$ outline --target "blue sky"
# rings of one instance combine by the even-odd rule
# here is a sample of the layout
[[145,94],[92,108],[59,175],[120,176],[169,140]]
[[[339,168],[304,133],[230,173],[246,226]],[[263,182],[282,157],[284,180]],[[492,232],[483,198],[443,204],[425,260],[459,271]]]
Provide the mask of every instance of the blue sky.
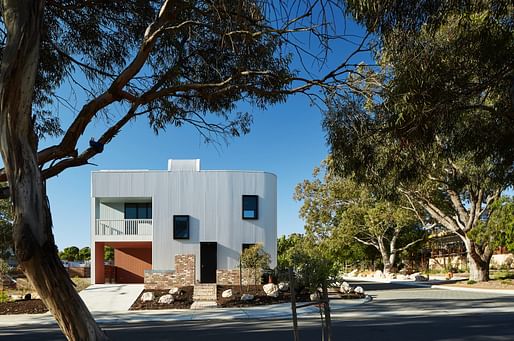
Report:
[[254,122],[250,133],[242,137],[231,139],[229,144],[205,144],[199,134],[192,127],[171,128],[156,136],[144,120],[129,124],[106,148],[104,152],[90,161],[98,167],[89,165],[64,171],[57,177],[48,180],[47,186],[53,217],[55,241],[59,249],[72,245],[82,247],[90,244],[90,171],[105,169],[166,169],[168,159],[201,159],[201,169],[260,170],[275,173],[278,177],[278,235],[303,231],[303,223],[298,216],[300,204],[292,199],[295,185],[311,175],[312,169],[324,159],[328,151],[321,125],[322,116],[319,109],[310,105],[308,99],[303,96],[293,96],[286,103],[272,107],[263,112],[254,112]]

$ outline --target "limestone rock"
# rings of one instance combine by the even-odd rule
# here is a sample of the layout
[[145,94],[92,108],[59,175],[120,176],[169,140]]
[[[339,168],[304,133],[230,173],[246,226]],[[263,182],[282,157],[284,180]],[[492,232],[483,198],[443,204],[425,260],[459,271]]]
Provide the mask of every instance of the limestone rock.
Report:
[[178,294],[182,293],[181,292],[181,289],[177,287],[173,287],[169,290],[169,294],[173,295]]
[[384,273],[380,270],[377,270],[373,275],[374,278],[385,278],[385,277]]
[[222,297],[225,298],[229,298],[233,296],[233,294],[232,289],[229,289],[222,292]]
[[172,295],[171,294],[168,294],[161,296],[158,301],[158,303],[163,304],[170,304],[174,302],[174,299]]
[[353,290],[349,284],[345,281],[341,284],[340,288],[340,292],[343,293],[351,293]]
[[398,274],[397,277],[397,279],[402,280],[407,280],[408,278],[408,276],[403,274]]
[[364,294],[364,290],[361,286],[357,286],[354,290],[355,293],[360,294]]
[[279,290],[283,292],[288,291],[289,289],[289,283],[285,282],[280,282],[278,285]]
[[273,283],[269,283],[264,285],[263,284],[263,289],[267,296],[274,297],[278,297],[279,293],[279,286]]
[[386,276],[387,279],[395,279],[397,278],[397,274],[395,273],[388,273]]
[[141,301],[144,302],[153,301],[155,297],[153,292],[145,292],[141,297]]
[[254,299],[254,296],[251,294],[243,294],[241,297],[241,301],[250,301]]

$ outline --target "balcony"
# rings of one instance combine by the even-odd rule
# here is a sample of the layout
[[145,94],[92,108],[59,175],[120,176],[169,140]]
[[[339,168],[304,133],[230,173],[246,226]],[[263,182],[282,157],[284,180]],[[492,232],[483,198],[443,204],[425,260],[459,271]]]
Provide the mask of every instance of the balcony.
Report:
[[152,237],[153,221],[152,219],[120,219],[116,220],[96,219],[95,224],[95,240],[115,241],[122,240],[146,240],[151,241]]

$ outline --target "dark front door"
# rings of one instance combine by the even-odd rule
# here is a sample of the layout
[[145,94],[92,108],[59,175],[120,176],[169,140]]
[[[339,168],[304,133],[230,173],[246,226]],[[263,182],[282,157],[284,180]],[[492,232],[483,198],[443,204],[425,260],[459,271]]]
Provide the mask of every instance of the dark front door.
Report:
[[217,256],[217,242],[201,242],[200,259],[201,266],[201,270],[200,279],[201,283],[216,283]]

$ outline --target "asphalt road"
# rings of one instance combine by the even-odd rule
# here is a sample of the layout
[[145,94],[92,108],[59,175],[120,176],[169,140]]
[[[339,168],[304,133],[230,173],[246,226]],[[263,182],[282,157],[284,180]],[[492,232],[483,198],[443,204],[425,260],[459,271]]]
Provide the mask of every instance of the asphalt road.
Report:
[[[368,341],[409,340],[423,341],[440,340],[449,341],[514,340],[514,297],[433,289],[419,288],[385,284],[366,284],[361,284],[375,298],[372,302],[341,312],[334,312],[333,329],[334,340]],[[194,321],[166,323],[149,323],[106,325],[101,326],[113,340],[180,340],[223,341],[232,340],[257,341],[292,340],[291,322],[282,320],[261,320],[257,321]],[[56,326],[36,327],[32,325],[6,328],[0,329],[0,339],[11,340],[64,340]],[[300,323],[300,340],[320,340],[321,333],[319,319],[302,319]]]

